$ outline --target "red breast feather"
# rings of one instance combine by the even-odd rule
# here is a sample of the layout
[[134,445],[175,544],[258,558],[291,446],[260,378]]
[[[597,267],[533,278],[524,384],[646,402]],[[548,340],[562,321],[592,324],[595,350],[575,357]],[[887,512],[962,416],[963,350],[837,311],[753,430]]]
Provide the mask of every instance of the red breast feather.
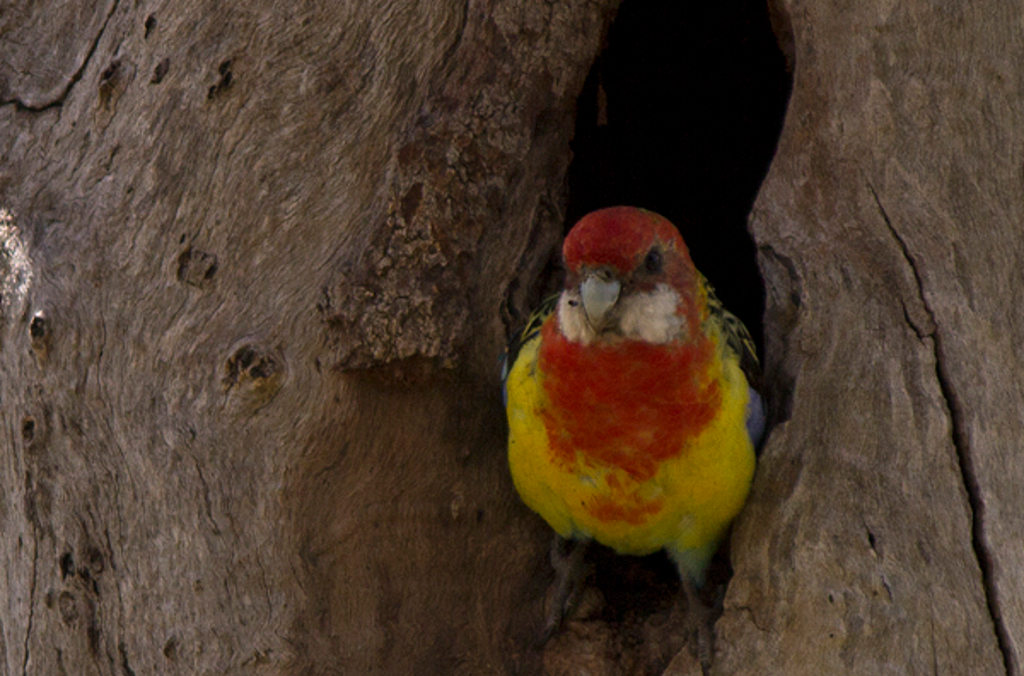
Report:
[[552,462],[570,472],[579,454],[585,463],[619,467],[640,482],[653,478],[662,462],[685,452],[687,440],[696,436],[712,421],[722,401],[718,383],[710,379],[709,366],[715,354],[715,345],[700,332],[693,341],[666,345],[653,345],[637,341],[622,341],[584,345],[566,340],[557,326],[557,317],[553,317],[543,328],[539,369],[544,375],[543,386],[550,402],[542,414],[549,438]]

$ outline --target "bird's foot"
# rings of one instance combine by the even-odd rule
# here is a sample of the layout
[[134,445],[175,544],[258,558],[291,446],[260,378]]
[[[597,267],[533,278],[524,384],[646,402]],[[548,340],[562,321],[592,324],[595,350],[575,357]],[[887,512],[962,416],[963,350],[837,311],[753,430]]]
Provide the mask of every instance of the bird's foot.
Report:
[[584,559],[589,542],[567,539],[556,535],[552,543],[550,558],[556,574],[554,589],[546,619],[544,630],[539,640],[541,646],[547,643],[561,627],[566,618],[570,617],[580,600],[586,579],[590,571]]
[[710,673],[714,648],[714,636],[712,623],[714,618],[713,610],[704,604],[693,582],[684,578],[683,583],[687,601],[686,615],[687,621],[687,633],[690,638],[695,639],[691,644],[693,652],[700,663],[702,673],[706,676]]

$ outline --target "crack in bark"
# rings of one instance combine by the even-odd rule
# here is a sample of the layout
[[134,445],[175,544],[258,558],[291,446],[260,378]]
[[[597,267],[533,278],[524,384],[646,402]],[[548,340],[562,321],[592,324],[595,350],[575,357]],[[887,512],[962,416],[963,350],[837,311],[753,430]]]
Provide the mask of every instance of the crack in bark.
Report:
[[267,605],[267,617],[268,621],[273,620],[273,604],[271,599],[270,588],[267,579],[265,568],[258,550],[256,551],[256,560],[261,576],[261,585]]
[[454,40],[442,56],[440,62],[441,66],[440,70],[443,72],[448,69],[452,58],[461,45],[464,37],[469,19],[470,9],[470,4],[469,0],[465,0],[462,7],[462,18]]
[[907,324],[916,335],[919,340],[923,342],[927,338],[934,338],[936,330],[934,326],[930,330],[926,330],[919,327],[912,317],[909,309],[905,301],[901,298],[900,300],[905,320]]
[[212,527],[212,531],[214,535],[221,535],[221,530],[213,516],[212,511],[212,502],[210,494],[210,490],[197,457],[193,456],[192,458],[202,488],[205,510],[205,514],[209,521]]
[[33,112],[42,112],[55,107],[61,107],[72,89],[82,77],[97,49],[100,41],[105,33],[110,20],[117,9],[119,4],[119,0],[114,0],[110,10],[105,18],[80,66],[71,76],[64,87],[54,99],[33,105],[25,103],[17,97],[4,101],[0,101],[0,105],[14,105],[17,110]]
[[120,665],[123,676],[136,676],[136,672],[132,668],[129,661],[126,644],[123,640],[118,645],[118,649],[120,657]]
[[744,605],[734,607],[735,611],[747,615],[750,622],[757,630],[763,634],[772,634],[771,630],[759,623],[756,615],[752,607]]
[[29,605],[26,630],[24,644],[24,651],[22,671],[23,676],[27,676],[28,672],[28,666],[30,659],[30,640],[33,627],[35,598],[37,579],[38,557],[38,533],[34,533],[32,538],[33,544],[33,555],[29,589]]
[[[108,561],[113,578],[115,593],[116,591],[118,608],[117,625],[118,634],[121,638],[125,636],[125,605],[121,587],[122,585],[122,575],[120,575],[115,564],[115,555],[111,540],[109,528],[104,528],[104,534],[109,554]],[[118,506],[117,513],[117,517],[119,521],[123,518],[120,513],[120,509]],[[123,666],[127,667],[127,658],[123,653]],[[134,676],[134,672],[129,667],[128,671]],[[124,645],[122,641],[121,648]]]
[[865,181],[880,215],[892,236],[898,244],[916,282],[920,301],[934,328],[933,333],[923,334],[911,320],[904,304],[904,312],[909,324],[919,337],[930,336],[932,340],[936,377],[950,420],[952,440],[972,516],[972,547],[981,572],[986,604],[993,624],[994,632],[1007,676],[1019,676],[1010,647],[1008,631],[1003,620],[998,594],[993,578],[994,563],[984,533],[985,504],[983,500],[972,453],[964,428],[963,409],[953,385],[943,347],[943,340],[936,317],[925,296],[923,280],[906,242],[894,226],[872,184]]

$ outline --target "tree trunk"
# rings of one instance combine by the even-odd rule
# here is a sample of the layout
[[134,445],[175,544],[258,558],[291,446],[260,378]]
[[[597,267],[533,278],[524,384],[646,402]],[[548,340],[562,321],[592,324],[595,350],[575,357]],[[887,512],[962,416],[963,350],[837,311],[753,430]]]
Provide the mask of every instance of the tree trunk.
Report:
[[794,85],[782,139],[751,218],[768,293],[765,327],[769,370],[779,420],[760,464],[754,492],[733,538],[735,565],[723,619],[718,625],[721,673],[1019,674],[1024,637],[1024,505],[1021,430],[1024,318],[1018,298],[1024,288],[1021,106],[1024,63],[1019,32],[1021,7],[1006,1],[954,6],[917,0],[844,5],[788,2],[782,12],[790,22],[795,50]]
[[[78,4],[46,0],[0,11],[0,205],[12,211],[0,220],[0,417],[5,433],[0,464],[0,663],[9,674],[381,673],[420,674],[657,673],[683,643],[675,625],[591,623],[537,649],[549,576],[546,526],[519,503],[508,477],[497,359],[507,329],[529,305],[561,236],[575,103],[618,2],[271,3]],[[775,423],[732,545],[733,576],[717,628],[715,674],[1019,673],[1024,626],[1020,432],[1023,316],[1015,297],[1021,291],[1021,8],[1002,0],[962,8],[911,0],[850,6],[788,2],[773,14],[794,61],[794,89],[783,135],[751,220],[767,290],[766,367]],[[685,652],[664,673],[687,673]]]
[[8,674],[392,673],[537,673],[541,660],[533,644],[547,580],[546,528],[518,502],[507,474],[497,358],[506,333],[498,312],[513,276],[535,277],[557,243],[575,102],[615,3],[371,3],[185,2],[159,9],[135,2],[28,4],[5,16],[0,134],[3,157],[2,202],[15,216],[3,222],[2,416],[4,424],[0,662]]

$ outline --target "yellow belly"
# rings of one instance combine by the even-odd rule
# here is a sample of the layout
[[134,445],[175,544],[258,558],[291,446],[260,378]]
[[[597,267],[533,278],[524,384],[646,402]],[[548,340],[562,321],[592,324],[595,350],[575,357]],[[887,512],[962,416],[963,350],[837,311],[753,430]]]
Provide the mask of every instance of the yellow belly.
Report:
[[617,467],[578,458],[570,468],[553,461],[542,412],[548,403],[537,367],[539,337],[523,347],[508,377],[509,464],[515,485],[524,502],[546,520],[562,537],[591,538],[624,554],[644,555],[666,547],[679,564],[699,581],[703,569],[729,525],[743,507],[755,468],[755,454],[745,426],[749,393],[746,381],[736,361],[722,362],[719,383],[722,393],[721,406],[712,421],[697,435],[687,441],[684,452],[663,462],[651,478],[639,481]]

